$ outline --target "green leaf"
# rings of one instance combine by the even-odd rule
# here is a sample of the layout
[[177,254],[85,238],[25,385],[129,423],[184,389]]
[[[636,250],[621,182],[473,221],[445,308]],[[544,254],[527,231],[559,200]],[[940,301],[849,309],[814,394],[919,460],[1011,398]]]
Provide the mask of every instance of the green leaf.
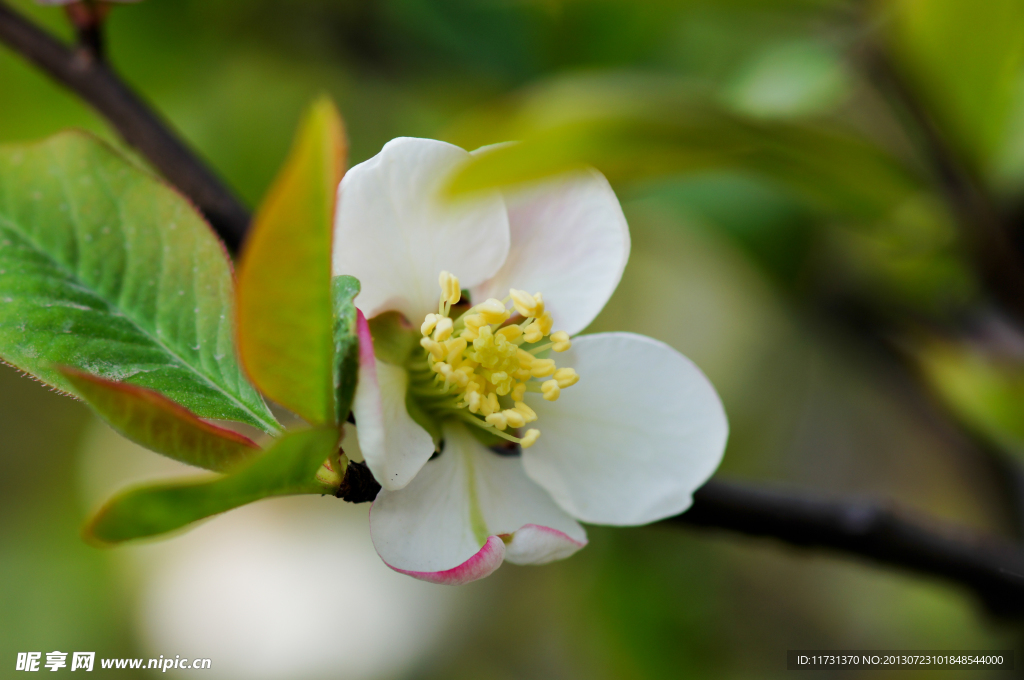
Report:
[[890,155],[867,140],[840,129],[784,120],[764,120],[740,116],[676,90],[674,82],[646,82],[611,79],[559,83],[467,118],[450,136],[466,149],[516,138],[522,143],[494,147],[477,155],[451,179],[450,190],[455,194],[526,183],[589,165],[598,168],[614,183],[718,169],[742,170],[789,188],[818,208],[851,216],[874,219],[887,213],[916,191],[920,183]]
[[113,428],[129,439],[151,450],[184,463],[216,471],[227,471],[256,456],[260,450],[256,444],[244,436],[201,420],[189,411],[156,392],[133,385],[111,381],[76,370],[64,367],[60,370],[82,398]]
[[312,423],[322,424],[334,421],[333,351],[331,281],[333,216],[336,193],[342,174],[346,146],[341,120],[331,100],[324,98],[312,104],[301,124],[289,156],[258,212],[245,244],[238,273],[239,347],[243,363],[252,379],[269,397]]
[[273,433],[279,427],[257,391],[246,380],[237,361],[233,341],[233,295],[230,265],[222,245],[187,200],[89,134],[67,131],[38,144],[0,146],[0,357],[62,391],[77,394],[75,387],[56,367],[70,366],[107,379],[157,391],[201,417],[240,421]]
[[970,427],[1006,450],[1024,457],[1024,371],[1017,362],[1006,362],[993,359],[973,348],[942,342],[934,342],[924,346],[918,353],[918,361],[935,390]]
[[1024,4],[1018,0],[900,0],[884,4],[892,49],[941,124],[977,161],[986,161],[998,150],[1004,138],[1024,57]]
[[83,534],[90,542],[109,545],[170,532],[202,519],[267,497],[330,492],[326,487],[316,482],[315,477],[323,462],[333,454],[338,444],[339,433],[334,428],[310,430],[286,434],[261,456],[245,467],[226,476],[198,481],[191,480],[141,487],[122,492],[106,503],[85,527]]
[[360,292],[360,282],[354,277],[344,275],[335,277],[332,281],[332,296],[334,308],[334,364],[335,418],[337,423],[343,423],[348,417],[358,378],[359,364],[359,343],[357,323],[357,311],[354,301],[355,296]]

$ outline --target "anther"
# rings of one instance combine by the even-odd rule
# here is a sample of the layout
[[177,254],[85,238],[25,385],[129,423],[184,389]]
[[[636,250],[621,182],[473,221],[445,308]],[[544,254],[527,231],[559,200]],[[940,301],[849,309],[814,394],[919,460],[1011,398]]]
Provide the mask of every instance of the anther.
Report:
[[557,381],[552,379],[544,382],[541,387],[542,391],[543,399],[553,402],[559,398],[560,393],[560,389]]
[[514,289],[510,289],[510,297],[514,307],[519,314],[526,318],[538,316],[537,301],[526,291]]
[[520,413],[524,418],[525,422],[532,422],[537,420],[537,414],[527,405],[521,401],[516,401],[514,410]]
[[524,416],[514,409],[507,409],[501,412],[505,417],[507,422],[510,427],[517,428],[524,426],[526,422]]
[[428,337],[423,337],[420,341],[420,345],[431,354],[435,361],[440,361],[444,356],[444,349],[440,344]]
[[526,383],[518,383],[511,391],[510,395],[514,402],[522,402],[526,391]]
[[553,378],[557,381],[560,388],[566,388],[576,384],[579,380],[579,376],[573,368],[562,368],[555,371]]
[[434,333],[434,339],[439,342],[442,342],[446,340],[451,336],[453,328],[453,322],[451,318],[447,317],[442,317],[437,321]]
[[526,327],[523,338],[529,343],[535,343],[540,341],[545,336],[541,329],[541,326],[536,320]]
[[523,448],[529,448],[536,442],[540,435],[540,431],[537,429],[529,429],[522,438],[519,445]]
[[537,319],[537,322],[540,326],[542,336],[548,335],[551,331],[553,326],[553,318],[549,313],[545,312]]
[[501,323],[506,320],[509,316],[504,304],[499,300],[492,298],[475,307],[475,311],[481,315],[490,324],[496,324]]
[[568,333],[564,331],[558,331],[550,335],[550,338],[553,343],[552,351],[559,352],[564,352],[571,348],[571,342]]
[[458,278],[446,271],[442,271],[439,277],[439,284],[441,288],[443,297],[449,305],[457,304],[461,298],[461,291]]
[[540,360],[535,360],[530,370],[532,376],[538,378],[550,376],[555,372],[556,366],[553,360],[549,359],[538,359]]
[[486,422],[499,430],[504,430],[507,426],[507,418],[503,412],[495,412],[485,417]]
[[427,314],[421,326],[421,334],[424,336],[429,336],[433,331],[438,321],[442,317],[437,314],[429,313],[431,314]]
[[445,344],[445,348],[447,351],[447,356],[446,360],[450,363],[454,365],[461,356],[468,345],[467,341],[463,338],[449,339]]
[[517,325],[512,325],[501,328],[497,331],[496,335],[504,336],[507,341],[513,342],[519,338],[523,333],[522,329]]

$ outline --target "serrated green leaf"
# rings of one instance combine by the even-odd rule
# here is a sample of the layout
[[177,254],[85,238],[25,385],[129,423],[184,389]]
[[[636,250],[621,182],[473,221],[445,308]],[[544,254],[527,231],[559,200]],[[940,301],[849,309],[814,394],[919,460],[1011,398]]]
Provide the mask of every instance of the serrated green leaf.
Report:
[[360,282],[354,277],[344,275],[335,277],[332,281],[332,299],[334,307],[334,368],[335,414],[336,422],[343,423],[348,417],[358,378],[359,364],[359,341],[357,329],[357,309],[353,299],[360,291]]
[[255,217],[243,251],[238,276],[239,326],[239,347],[243,363],[252,379],[269,397],[312,423],[321,424],[334,421],[334,408],[331,270],[333,221],[336,192],[344,170],[345,140],[340,116],[330,99],[323,98],[312,105],[300,126],[289,157]]
[[335,429],[316,429],[286,434],[261,456],[243,468],[226,476],[198,481],[190,480],[135,488],[119,494],[106,503],[85,527],[83,534],[90,542],[107,545],[171,532],[197,521],[267,497],[313,493],[330,493],[329,489],[316,481],[315,476],[324,461],[337,449],[339,434]]
[[258,393],[243,376],[233,346],[233,298],[231,269],[223,247],[188,200],[87,133],[65,132],[37,144],[0,146],[0,357],[64,392],[76,393],[75,387],[56,367],[69,366],[111,380],[157,391],[201,417],[244,422],[272,433],[279,427]]
[[65,367],[60,370],[74,387],[77,393],[114,429],[129,439],[151,450],[181,462],[214,471],[227,471],[258,455],[261,451],[256,444],[242,435],[206,422],[157,392],[132,385],[111,381],[76,370]]

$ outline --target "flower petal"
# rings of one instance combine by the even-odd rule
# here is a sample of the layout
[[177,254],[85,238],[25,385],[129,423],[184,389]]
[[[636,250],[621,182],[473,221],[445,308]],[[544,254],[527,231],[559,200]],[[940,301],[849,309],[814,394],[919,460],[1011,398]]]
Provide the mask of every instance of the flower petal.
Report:
[[483,447],[466,432],[463,447],[472,447],[478,452],[474,459],[477,484],[477,495],[483,519],[490,533],[503,536],[507,540],[505,559],[516,564],[541,564],[568,557],[587,544],[586,530],[554,503],[550,495],[527,476],[521,457],[500,456]]
[[583,522],[613,525],[634,525],[652,522],[684,511],[692,503],[692,493],[709,478],[721,461],[728,433],[728,422],[718,395],[703,373],[683,355],[661,342],[631,333],[606,333],[575,338],[572,348],[559,356],[558,364],[574,367],[580,376],[579,383],[565,390],[557,402],[549,402],[529,393],[526,400],[539,416],[540,440],[522,453],[527,474],[549,492],[562,509]]
[[552,313],[556,329],[574,335],[588,326],[605,305],[619,283],[629,255],[630,239],[627,223],[614,192],[602,174],[593,169],[560,176],[527,189],[514,190],[505,194],[511,232],[511,249],[502,267],[492,278],[471,290],[474,303],[489,298],[504,299],[512,288],[543,293],[546,308]]
[[400,491],[381,490],[370,511],[371,533],[375,547],[382,558],[392,569],[432,582],[455,584],[482,578],[498,567],[505,556],[516,563],[541,563],[568,556],[586,544],[586,535],[582,527],[557,507],[543,490],[527,478],[518,457],[502,457],[485,448],[460,424],[445,426],[445,447],[441,455],[427,463],[408,487]]
[[490,192],[454,203],[441,199],[440,188],[452,169],[465,162],[469,153],[457,147],[440,141],[400,137],[387,143],[378,155],[350,169],[340,184],[335,227],[333,274],[349,274],[361,280],[362,291],[357,300],[370,319],[385,311],[397,310],[418,325],[425,314],[436,310],[439,296],[438,275],[445,269],[459,277],[463,287],[475,286],[493,275],[505,260],[509,246],[508,216],[499,192]]
[[409,416],[406,406],[408,375],[405,369],[377,360],[374,355],[372,339],[365,316],[358,310],[357,322],[360,344],[359,349],[360,365],[358,381],[352,407],[357,426],[358,445],[367,464],[376,479],[384,489],[400,489],[406,486],[420,470],[435,450],[433,438]]

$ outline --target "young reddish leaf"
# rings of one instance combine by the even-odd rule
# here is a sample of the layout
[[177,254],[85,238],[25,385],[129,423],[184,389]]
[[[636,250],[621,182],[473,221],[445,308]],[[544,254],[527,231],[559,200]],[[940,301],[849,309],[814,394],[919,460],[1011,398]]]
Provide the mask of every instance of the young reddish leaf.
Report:
[[74,386],[75,390],[110,426],[129,439],[151,450],[184,463],[215,471],[226,471],[257,455],[260,451],[257,445],[246,437],[202,420],[194,414],[155,391],[124,383],[109,380],[68,367],[61,367],[60,372]]
[[196,521],[266,497],[312,493],[331,493],[330,489],[316,481],[315,476],[324,461],[337,450],[339,434],[335,428],[287,433],[262,455],[244,467],[227,476],[173,482],[130,489],[119,494],[106,503],[84,528],[83,535],[90,543],[108,545],[174,531]]
[[331,281],[331,253],[334,207],[337,188],[344,171],[346,145],[341,119],[334,105],[326,97],[315,102],[305,115],[289,156],[257,214],[244,247],[238,274],[238,332],[240,357],[250,377],[267,396],[314,424],[334,422],[333,355]]

